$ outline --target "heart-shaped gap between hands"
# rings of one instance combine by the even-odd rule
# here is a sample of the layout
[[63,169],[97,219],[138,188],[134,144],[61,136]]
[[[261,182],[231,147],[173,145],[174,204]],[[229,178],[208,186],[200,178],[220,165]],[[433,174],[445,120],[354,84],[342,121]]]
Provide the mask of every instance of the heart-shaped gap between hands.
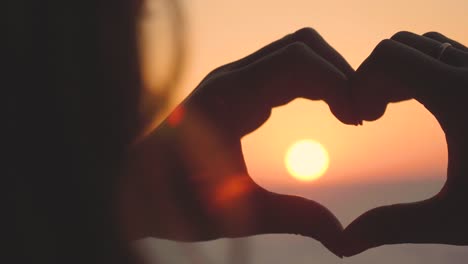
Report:
[[[346,226],[359,215],[378,206],[418,201],[432,197],[441,189],[445,180],[447,161],[447,150],[444,134],[437,121],[422,105],[414,101],[390,105],[384,116],[375,122],[366,123],[359,127],[344,125],[331,115],[325,103],[298,99],[285,106],[273,109],[270,119],[259,129],[243,138],[242,143],[244,155],[249,173],[255,182],[272,192],[299,196],[316,201],[325,206]],[[297,181],[288,174],[284,162],[284,155],[289,145],[295,141],[305,138],[316,140],[326,147],[330,156],[330,165],[328,170],[320,179],[310,182]]]

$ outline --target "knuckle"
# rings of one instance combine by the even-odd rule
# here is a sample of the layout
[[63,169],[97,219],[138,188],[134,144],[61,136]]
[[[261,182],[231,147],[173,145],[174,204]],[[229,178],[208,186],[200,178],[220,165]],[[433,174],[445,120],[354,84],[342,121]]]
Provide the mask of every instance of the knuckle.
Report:
[[435,31],[429,31],[431,32],[427,32],[422,35],[425,37],[434,38],[438,38],[442,37],[442,34],[439,33]]
[[315,29],[308,27],[306,27],[299,30],[294,33],[294,36],[297,41],[308,42],[318,42],[323,40],[323,39],[319,33]]
[[312,36],[316,37],[321,35],[314,29],[309,27],[305,27],[298,30],[294,33],[297,36]]
[[396,33],[390,38],[394,40],[403,39],[411,36],[415,34],[408,31],[400,31]]

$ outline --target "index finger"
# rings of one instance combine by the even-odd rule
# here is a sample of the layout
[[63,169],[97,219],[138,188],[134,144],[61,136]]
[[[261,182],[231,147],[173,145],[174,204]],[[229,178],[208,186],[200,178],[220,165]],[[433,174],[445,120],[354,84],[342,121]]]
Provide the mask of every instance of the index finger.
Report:
[[397,102],[410,99],[415,99],[425,105],[430,104],[431,100],[441,94],[446,93],[450,88],[447,82],[451,82],[462,74],[460,69],[450,66],[437,60],[418,50],[396,41],[387,39],[379,43],[372,53],[357,70],[355,75],[351,80],[351,88],[354,106],[360,118],[369,121],[375,120],[381,117],[385,111],[387,103],[393,102]]
[[220,67],[216,69],[207,76],[204,81],[210,78],[215,74],[218,74],[222,72],[233,71],[245,67],[290,45],[294,43],[303,43],[338,69],[349,78],[354,73],[354,69],[349,64],[332,46],[328,44],[320,34],[315,30],[311,28],[303,28],[278,40],[243,58]]
[[301,97],[313,100],[323,100],[327,102],[335,116],[343,122],[349,124],[355,124],[355,117],[349,106],[349,89],[346,76],[329,62],[302,43],[296,42],[277,52],[245,67],[229,74],[230,82],[236,85],[237,89],[228,89],[236,95],[231,97],[239,97],[244,103],[250,101],[256,108],[261,101],[266,106],[270,108],[285,104],[296,98]]

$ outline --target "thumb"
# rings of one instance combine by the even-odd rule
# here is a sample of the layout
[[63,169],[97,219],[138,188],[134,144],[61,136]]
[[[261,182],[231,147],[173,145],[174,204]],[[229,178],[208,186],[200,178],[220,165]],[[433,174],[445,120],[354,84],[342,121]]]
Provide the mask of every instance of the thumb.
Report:
[[290,195],[283,195],[265,191],[259,201],[260,206],[258,213],[259,233],[269,233],[296,234],[310,237],[316,239],[337,256],[342,257],[338,252],[341,238],[342,226],[338,219],[326,208],[318,203],[304,198]]
[[442,243],[453,244],[458,224],[454,223],[454,219],[451,215],[449,206],[443,205],[441,200],[433,198],[424,201],[406,204],[398,204],[376,208],[369,211],[360,216],[349,225],[343,232],[342,249],[341,253],[345,256],[352,256],[360,253],[368,249],[389,244],[414,243]]

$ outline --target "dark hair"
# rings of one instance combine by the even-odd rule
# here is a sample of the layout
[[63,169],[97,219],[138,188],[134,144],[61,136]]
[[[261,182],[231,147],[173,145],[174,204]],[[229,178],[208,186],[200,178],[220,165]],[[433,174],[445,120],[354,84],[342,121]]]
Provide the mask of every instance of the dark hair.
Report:
[[130,257],[121,238],[115,216],[113,192],[118,179],[122,159],[128,145],[139,129],[137,110],[140,83],[135,28],[135,21],[139,2],[126,0],[89,0],[59,1],[12,0],[2,4],[4,13],[2,19],[6,28],[2,34],[4,45],[1,60],[6,73],[2,81],[2,91],[6,92],[3,103],[6,120],[2,148],[6,158],[2,173],[6,205],[1,217],[7,221],[1,238],[8,243],[11,250],[1,249],[12,259],[1,263],[115,263],[130,262]]

